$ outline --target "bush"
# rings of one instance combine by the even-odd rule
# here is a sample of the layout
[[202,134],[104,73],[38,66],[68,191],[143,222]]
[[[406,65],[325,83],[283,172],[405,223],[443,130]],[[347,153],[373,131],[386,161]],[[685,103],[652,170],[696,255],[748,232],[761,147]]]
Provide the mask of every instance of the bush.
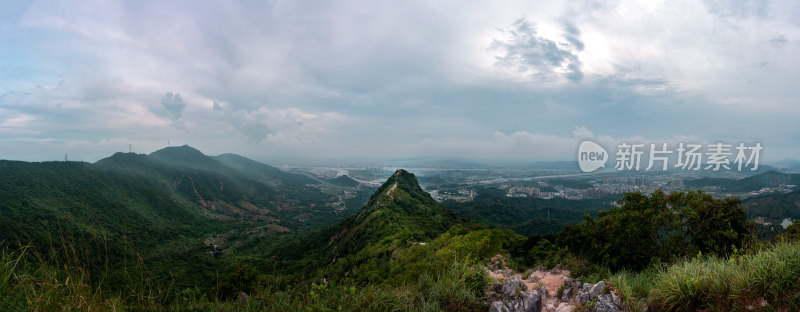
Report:
[[751,237],[745,214],[738,199],[718,200],[707,194],[700,192],[680,192],[667,195],[660,191],[656,191],[648,197],[638,192],[629,193],[619,202],[621,206],[600,212],[597,219],[585,216],[586,221],[576,225],[565,227],[558,237],[558,245],[567,246],[579,256],[595,263],[603,264],[614,270],[626,269],[640,270],[655,262],[670,262],[699,251],[727,257],[736,247],[741,248]]

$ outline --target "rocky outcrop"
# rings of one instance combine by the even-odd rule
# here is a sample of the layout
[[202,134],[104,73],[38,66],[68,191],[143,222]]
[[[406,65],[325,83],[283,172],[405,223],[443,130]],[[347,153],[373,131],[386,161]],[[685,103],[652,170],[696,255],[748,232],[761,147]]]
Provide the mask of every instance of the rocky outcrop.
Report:
[[522,274],[508,268],[502,256],[497,254],[487,265],[486,269],[490,277],[494,280],[493,285],[487,292],[490,304],[490,311],[514,312],[518,311],[567,312],[575,310],[579,307],[583,307],[582,311],[591,305],[589,311],[604,312],[615,312],[622,311],[619,297],[613,293],[608,293],[608,286],[602,281],[595,284],[582,283],[578,280],[569,277],[569,271],[556,269],[549,270],[542,267]]
[[621,312],[622,310],[620,307],[620,298],[615,294],[607,294],[598,296],[598,300],[594,303],[593,310],[596,312]]

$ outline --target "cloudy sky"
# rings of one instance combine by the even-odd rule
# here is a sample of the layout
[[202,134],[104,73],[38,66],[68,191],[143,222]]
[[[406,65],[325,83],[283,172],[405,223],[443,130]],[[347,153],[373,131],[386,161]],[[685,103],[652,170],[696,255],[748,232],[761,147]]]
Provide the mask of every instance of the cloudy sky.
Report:
[[527,161],[573,159],[578,140],[589,137],[601,142],[634,141],[762,142],[764,160],[799,158],[800,142],[800,1],[789,1],[506,1],[12,1],[0,0],[0,159],[55,160],[68,153],[73,160],[95,161],[132,145],[135,152],[148,153],[168,145],[190,144],[208,154],[233,152],[271,163],[302,159],[379,159],[414,157],[456,157],[479,160]]

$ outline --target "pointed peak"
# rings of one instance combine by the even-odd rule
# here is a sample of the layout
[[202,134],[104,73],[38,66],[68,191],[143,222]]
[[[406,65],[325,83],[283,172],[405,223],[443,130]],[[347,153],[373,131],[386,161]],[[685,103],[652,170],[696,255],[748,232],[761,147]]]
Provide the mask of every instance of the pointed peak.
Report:
[[392,176],[388,178],[386,182],[380,187],[380,190],[383,190],[388,187],[399,187],[403,189],[409,189],[422,190],[414,174],[407,171],[403,169],[398,169]]
[[408,176],[413,177],[415,176],[411,173],[403,169],[397,169],[393,175],[394,177],[403,176]]

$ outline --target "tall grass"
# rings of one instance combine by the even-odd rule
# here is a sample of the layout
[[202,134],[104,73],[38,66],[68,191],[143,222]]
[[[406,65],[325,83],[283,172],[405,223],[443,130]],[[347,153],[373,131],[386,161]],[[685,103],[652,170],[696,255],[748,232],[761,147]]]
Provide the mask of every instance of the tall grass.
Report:
[[484,311],[488,308],[482,301],[485,291],[488,287],[488,277],[483,269],[465,262],[456,261],[445,270],[433,273],[424,273],[414,282],[398,285],[379,285],[355,286],[328,284],[316,284],[304,286],[287,291],[275,291],[268,289],[257,296],[248,299],[246,303],[239,302],[215,303],[211,310],[231,310],[276,311],[392,311]]
[[[162,283],[155,281],[147,270],[142,259],[130,244],[126,244],[127,251],[136,257],[130,271],[125,273],[117,282],[122,282],[127,288],[111,292],[105,284],[109,277],[109,260],[107,243],[104,237],[78,237],[62,231],[59,236],[48,240],[49,244],[40,249],[30,245],[26,245],[16,249],[9,249],[8,245],[0,244],[4,249],[0,253],[0,311],[118,311],[133,307],[139,310],[160,310],[170,295],[170,289]],[[97,254],[93,251],[105,250],[105,254]]]
[[103,298],[98,290],[90,285],[85,271],[79,269],[67,267],[56,267],[42,262],[40,256],[25,249],[2,251],[0,258],[0,310],[7,311],[117,311],[122,301],[118,298]]
[[632,311],[644,311],[648,309],[658,311],[743,311],[755,309],[785,311],[800,311],[800,243],[779,242],[758,252],[742,255],[735,255],[725,259],[717,257],[700,257],[676,263],[662,270],[652,268],[639,273],[620,272],[609,278],[609,284],[621,296],[627,308]]
[[22,248],[17,250],[5,250],[0,253],[0,311],[216,311],[449,311],[485,311],[486,307],[482,300],[489,281],[484,270],[467,262],[455,262],[442,271],[422,274],[415,282],[398,285],[368,285],[364,286],[338,285],[334,283],[310,283],[298,286],[290,290],[281,290],[272,286],[251,295],[241,295],[229,300],[209,298],[198,287],[175,292],[170,288],[161,288],[152,286],[145,272],[137,271],[130,274],[141,274],[142,279],[134,282],[121,292],[103,292],[101,287],[90,282],[87,268],[68,265],[66,261],[55,264],[51,261],[55,255],[48,255],[47,259],[30,248]]
[[629,311],[642,312],[647,311],[648,302],[646,299],[653,286],[653,281],[660,271],[659,266],[650,266],[645,270],[637,273],[629,271],[624,271],[618,272],[607,279],[609,285],[622,299],[622,306]]

